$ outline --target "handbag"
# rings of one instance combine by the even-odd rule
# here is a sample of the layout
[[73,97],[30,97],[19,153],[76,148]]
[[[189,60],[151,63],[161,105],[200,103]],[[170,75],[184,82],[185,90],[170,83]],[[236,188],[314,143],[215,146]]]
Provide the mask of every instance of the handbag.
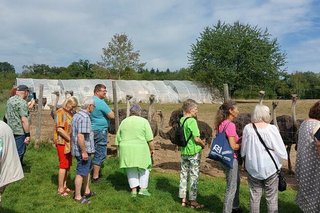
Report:
[[252,123],[254,129],[257,134],[259,139],[267,151],[273,162],[277,170],[277,172],[279,180],[278,186],[278,190],[281,191],[281,192],[286,190],[287,186],[286,179],[285,181],[284,173],[280,170],[279,169],[273,157],[270,152],[268,147],[266,145],[262,139],[260,134],[258,132],[256,127],[254,123]]
[[223,165],[230,169],[234,168],[233,167],[234,154],[234,150],[231,147],[225,132],[226,129],[229,124],[229,122],[224,128],[222,132],[218,132],[216,136],[212,141],[211,146],[209,150],[208,158],[214,160],[221,162]]

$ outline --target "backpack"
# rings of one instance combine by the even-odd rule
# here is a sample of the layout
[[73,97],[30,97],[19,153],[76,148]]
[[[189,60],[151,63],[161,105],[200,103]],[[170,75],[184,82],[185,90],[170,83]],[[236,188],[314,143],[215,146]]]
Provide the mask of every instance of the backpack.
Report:
[[174,141],[171,142],[181,147],[186,147],[188,142],[191,138],[192,136],[192,132],[191,134],[188,138],[188,139],[185,138],[184,129],[184,123],[187,122],[185,121],[191,117],[187,117],[183,122],[181,126],[180,122],[181,121],[177,122],[174,138]]

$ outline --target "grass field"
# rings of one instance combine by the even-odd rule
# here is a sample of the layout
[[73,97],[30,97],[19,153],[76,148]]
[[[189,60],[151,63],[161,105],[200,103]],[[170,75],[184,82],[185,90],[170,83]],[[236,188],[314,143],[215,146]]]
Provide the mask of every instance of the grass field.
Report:
[[[152,197],[143,197],[131,198],[126,177],[118,168],[118,163],[116,158],[112,157],[107,160],[103,169],[103,180],[98,183],[92,184],[92,190],[99,194],[95,197],[91,198],[92,203],[87,206],[83,206],[73,201],[72,197],[61,197],[57,195],[57,180],[58,162],[55,149],[52,145],[47,144],[42,146],[37,150],[33,148],[33,143],[28,148],[25,159],[27,164],[25,168],[25,178],[8,186],[2,198],[2,205],[0,212],[4,213],[23,212],[87,212],[163,212],[197,212],[190,208],[182,208],[178,197],[179,175],[177,172],[166,173],[155,170],[152,170],[149,185],[149,189],[152,194]],[[199,184],[198,201],[202,203],[206,204],[206,208],[199,212],[220,212],[222,211],[225,182],[223,178],[217,178],[201,175]],[[290,210],[290,213],[301,212],[294,201],[296,192],[291,189],[279,194],[279,212],[284,212]],[[245,212],[249,212],[249,196],[247,182],[241,183],[240,197],[241,207]],[[70,179],[68,181],[68,185],[73,188],[73,181],[75,174],[75,161],[71,171]],[[261,212],[266,212],[266,205],[263,200]]]

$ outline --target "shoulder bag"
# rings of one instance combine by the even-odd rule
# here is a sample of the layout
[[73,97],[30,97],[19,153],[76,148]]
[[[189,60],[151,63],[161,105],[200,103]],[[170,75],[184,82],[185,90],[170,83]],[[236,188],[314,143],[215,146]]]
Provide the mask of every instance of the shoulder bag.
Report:
[[261,135],[258,132],[256,127],[254,123],[252,123],[254,129],[257,134],[259,139],[265,148],[272,160],[277,170],[277,172],[279,179],[278,190],[281,191],[281,192],[286,190],[287,186],[287,185],[283,172],[280,170],[279,169],[273,157],[270,152],[268,147],[266,145],[262,139]]

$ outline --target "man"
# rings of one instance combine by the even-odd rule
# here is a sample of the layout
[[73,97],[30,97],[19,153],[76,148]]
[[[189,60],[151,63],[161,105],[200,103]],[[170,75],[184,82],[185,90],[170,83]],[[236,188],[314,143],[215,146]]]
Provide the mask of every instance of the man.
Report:
[[17,148],[17,149],[21,164],[23,165],[23,158],[26,151],[26,145],[28,145],[30,141],[30,129],[29,114],[28,105],[26,100],[29,95],[29,88],[25,85],[19,85],[16,89],[16,94],[8,99],[7,104],[7,109],[6,114],[7,122],[13,132]]
[[92,128],[94,133],[95,153],[93,159],[93,167],[92,182],[98,182],[100,176],[100,172],[101,166],[105,159],[107,155],[108,132],[109,122],[110,119],[114,119],[114,113],[106,103],[104,99],[107,93],[106,86],[102,84],[97,84],[94,89],[94,95],[93,97],[95,105],[96,106],[94,110],[91,114]]
[[0,121],[0,130],[1,128],[0,135],[0,204],[1,202],[1,196],[6,186],[11,183],[19,180],[23,178],[24,176],[22,168],[14,141],[15,140],[12,131],[10,127],[2,121]]
[[[80,111],[73,116],[72,121],[72,155],[76,157],[77,163],[75,182],[75,192],[74,199],[81,204],[89,204],[90,202],[88,198],[96,194],[90,190],[89,183],[91,164],[91,156],[95,151],[93,138],[93,134],[91,128],[90,114],[94,109],[95,105],[92,97],[86,97],[83,101]],[[82,184],[84,187],[84,196],[81,195]]]

